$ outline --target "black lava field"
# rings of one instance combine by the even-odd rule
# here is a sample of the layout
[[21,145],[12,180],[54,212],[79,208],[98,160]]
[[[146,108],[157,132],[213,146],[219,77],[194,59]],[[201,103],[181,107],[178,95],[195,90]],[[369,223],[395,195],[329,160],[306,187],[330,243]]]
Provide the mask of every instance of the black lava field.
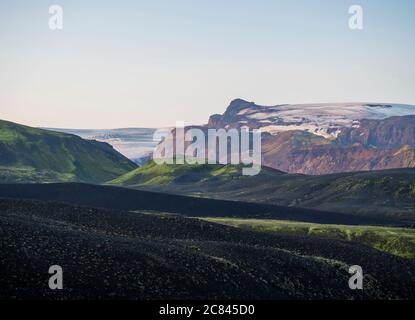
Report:
[[[158,213],[149,214],[116,209],[104,209],[75,206],[61,203],[26,200],[0,199],[0,275],[1,279],[0,298],[23,299],[361,299],[415,299],[415,262],[377,251],[356,243],[295,236],[268,234],[233,228],[177,215]],[[365,290],[352,291],[348,285],[350,265],[361,265],[364,271],[365,281]],[[51,265],[60,265],[63,270],[63,290],[50,290],[48,286],[48,270]]]

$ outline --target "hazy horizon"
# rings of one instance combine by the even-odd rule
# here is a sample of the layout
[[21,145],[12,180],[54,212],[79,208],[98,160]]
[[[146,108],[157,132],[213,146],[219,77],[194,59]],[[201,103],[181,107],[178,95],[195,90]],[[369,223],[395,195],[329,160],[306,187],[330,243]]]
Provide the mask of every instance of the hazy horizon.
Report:
[[[0,3],[0,119],[37,127],[84,129],[143,128],[172,127],[178,119],[190,124],[205,124],[211,114],[223,113],[231,100],[241,98],[262,105],[355,102],[415,104],[415,67],[413,60],[415,53],[415,2],[410,0],[390,1],[385,0],[339,1],[257,1],[231,0],[196,1],[184,0],[83,2],[62,0],[57,3],[63,7],[63,30],[51,31],[48,26],[50,1],[6,0]],[[364,12],[364,29],[359,31],[348,29],[349,7],[354,4],[362,5]]]

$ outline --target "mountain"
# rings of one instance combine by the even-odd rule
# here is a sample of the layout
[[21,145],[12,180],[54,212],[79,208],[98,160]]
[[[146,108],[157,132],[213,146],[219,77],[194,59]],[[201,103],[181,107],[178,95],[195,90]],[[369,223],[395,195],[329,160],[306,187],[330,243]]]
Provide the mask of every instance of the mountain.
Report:
[[110,182],[110,184],[156,191],[219,199],[265,203],[275,205],[302,207],[364,216],[398,218],[409,221],[415,222],[415,169],[400,169],[377,171],[343,173],[315,176],[296,174],[289,174],[265,167],[258,176],[242,176],[240,166],[224,165],[159,165],[151,162]]
[[116,151],[109,144],[90,140],[85,140],[73,135],[61,133],[29,127],[6,121],[0,121],[0,182],[39,182],[72,181],[99,183],[112,179],[136,168],[134,163]]
[[[245,230],[159,212],[151,214],[147,213],[74,206],[66,204],[27,200],[0,199],[0,284],[0,299],[58,300],[77,299],[97,300],[120,299],[142,300],[183,299],[201,300],[232,299],[342,299],[346,300],[375,299],[415,299],[415,267],[412,261],[385,253],[355,242],[267,233]],[[52,264],[61,266],[64,273],[64,290],[50,290],[47,285],[48,276],[47,271]],[[349,267],[353,265],[361,265],[364,271],[364,290],[350,290],[348,284],[350,276]]]
[[398,104],[360,103],[305,104],[286,104],[271,106],[263,106],[240,99],[235,99],[230,104],[223,115],[215,115],[211,116],[208,123],[208,127],[215,128],[238,128],[246,126],[252,129],[257,129],[274,134],[281,132],[296,130],[306,131],[329,139],[336,138],[343,128],[347,127],[351,128],[355,128],[360,126],[362,120],[367,119],[373,119],[380,120],[395,116],[415,115],[415,106]]
[[266,166],[291,173],[299,173],[317,175],[333,173],[415,167],[415,106],[408,105],[368,103],[289,105],[262,106],[239,99],[232,101],[223,115],[215,115],[211,116],[205,128],[239,128],[248,127],[252,129],[261,129],[263,133],[262,148],[262,163]]

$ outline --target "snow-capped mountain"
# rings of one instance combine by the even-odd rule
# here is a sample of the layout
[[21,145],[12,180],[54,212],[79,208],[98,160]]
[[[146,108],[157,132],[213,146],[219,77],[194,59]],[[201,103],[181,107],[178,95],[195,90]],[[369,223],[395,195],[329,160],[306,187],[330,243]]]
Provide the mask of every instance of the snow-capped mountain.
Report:
[[232,101],[224,114],[211,116],[208,126],[218,128],[235,128],[248,127],[252,129],[257,129],[274,134],[281,132],[296,130],[306,131],[327,138],[336,138],[340,132],[342,128],[355,128],[359,127],[361,120],[366,119],[382,120],[394,116],[398,116],[415,115],[415,106],[411,105],[376,103],[347,103],[303,104],[287,104],[271,106],[263,106],[240,99],[237,99]]
[[205,128],[227,129],[247,127],[251,129],[260,129],[264,132],[262,142],[262,164],[285,172],[317,175],[341,172],[377,170],[400,168],[415,168],[415,106],[409,105],[382,103],[354,103],[308,104],[264,106],[239,99],[233,100],[223,115],[212,115]]

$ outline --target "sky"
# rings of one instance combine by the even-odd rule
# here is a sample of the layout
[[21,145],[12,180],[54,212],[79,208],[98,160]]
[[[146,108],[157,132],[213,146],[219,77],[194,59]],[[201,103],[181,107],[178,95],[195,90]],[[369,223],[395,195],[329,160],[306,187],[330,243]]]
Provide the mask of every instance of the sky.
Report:
[[[241,98],[263,105],[292,103],[347,102],[374,102],[415,104],[415,1],[411,0],[225,0],[119,0],[115,1],[69,0],[0,0],[0,119],[38,127],[79,128],[161,127],[174,125],[176,121],[183,121],[187,124],[205,124],[212,113],[223,113],[231,100]],[[349,7],[356,4],[363,8],[363,30],[350,30],[349,25]],[[63,8],[63,30],[49,29],[49,7],[56,4]]]

